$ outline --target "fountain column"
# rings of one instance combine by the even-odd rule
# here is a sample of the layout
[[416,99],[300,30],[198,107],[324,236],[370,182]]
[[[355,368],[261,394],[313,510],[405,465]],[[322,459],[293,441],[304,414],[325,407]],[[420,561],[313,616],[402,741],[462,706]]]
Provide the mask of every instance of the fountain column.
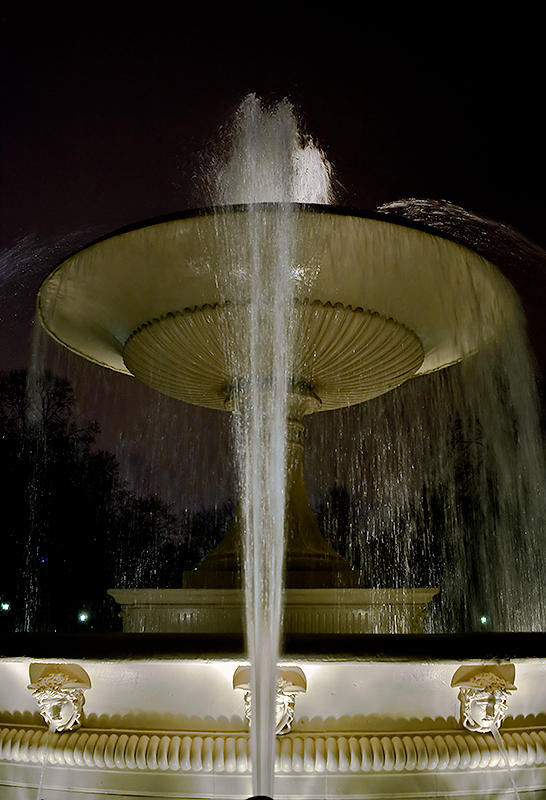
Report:
[[[286,494],[284,527],[285,539],[284,573],[284,587],[290,589],[346,588],[360,586],[360,575],[327,542],[322,535],[310,505],[305,485],[303,460],[304,446],[304,416],[320,410],[321,400],[310,387],[300,383],[294,383],[287,397]],[[196,569],[183,573],[183,588],[188,589],[221,588],[235,589],[241,586],[243,541],[241,511],[239,505],[232,523],[219,545],[201,561]],[[239,405],[232,395],[226,402],[234,410]]]

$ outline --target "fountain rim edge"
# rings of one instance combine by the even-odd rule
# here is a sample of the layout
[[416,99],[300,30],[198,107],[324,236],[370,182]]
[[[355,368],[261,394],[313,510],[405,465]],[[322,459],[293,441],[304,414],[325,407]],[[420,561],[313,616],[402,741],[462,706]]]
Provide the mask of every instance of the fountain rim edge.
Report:
[[[481,252],[455,236],[450,232],[438,229],[425,223],[379,210],[359,209],[355,207],[316,203],[283,202],[263,202],[261,203],[220,204],[188,209],[134,222],[102,235],[64,256],[52,267],[41,281],[36,298],[36,317],[48,333],[57,343],[89,361],[102,367],[124,374],[131,375],[130,371],[90,355],[69,344],[54,331],[46,321],[42,308],[42,296],[44,289],[51,281],[80,255],[92,250],[96,246],[110,242],[129,234],[147,231],[165,224],[218,217],[247,214],[252,210],[270,212],[277,210],[293,210],[297,213],[315,215],[324,215],[333,218],[350,218],[364,222],[379,223],[399,229],[412,230],[437,240],[447,242],[481,262],[495,275],[495,280],[503,283],[507,291],[514,299],[519,297],[512,282],[500,266],[485,253]],[[449,367],[459,362],[461,358],[457,357],[445,363],[440,368]],[[436,367],[418,374],[426,374],[437,369]],[[387,318],[395,318],[388,314]],[[377,311],[371,308],[366,310]]]
[[[519,660],[544,660],[546,656],[546,633],[535,631],[507,631],[436,634],[347,634],[334,636],[321,634],[301,634],[284,636],[279,660],[378,662],[469,662]],[[18,632],[4,634],[0,643],[0,660],[34,658],[45,659],[114,660],[225,660],[246,658],[247,652],[243,634],[214,634],[152,633],[40,633]]]
[[166,223],[216,215],[246,213],[251,209],[262,210],[287,209],[359,219],[386,223],[420,232],[455,244],[483,259],[495,267],[512,286],[512,283],[501,268],[489,257],[452,234],[421,222],[399,215],[383,211],[331,204],[287,202],[285,203],[264,202],[260,203],[230,204],[211,205],[171,212],[129,223],[97,237],[64,256],[54,264],[40,284],[39,296],[43,284],[66,262],[94,246],[122,235],[135,232]]

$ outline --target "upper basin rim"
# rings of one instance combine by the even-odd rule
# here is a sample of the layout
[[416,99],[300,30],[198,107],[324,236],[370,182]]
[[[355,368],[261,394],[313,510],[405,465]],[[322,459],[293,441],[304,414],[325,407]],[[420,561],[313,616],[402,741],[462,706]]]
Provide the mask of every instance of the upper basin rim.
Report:
[[399,215],[361,208],[328,204],[288,202],[263,202],[257,203],[212,205],[172,212],[141,220],[119,227],[92,240],[66,255],[49,271],[46,280],[63,264],[79,254],[98,244],[128,233],[134,232],[158,225],[195,218],[226,214],[246,213],[250,209],[271,210],[288,208],[320,214],[349,217],[387,223],[414,230],[449,241],[468,250],[494,264],[490,257],[485,256],[476,249],[450,233],[419,221],[412,220]]

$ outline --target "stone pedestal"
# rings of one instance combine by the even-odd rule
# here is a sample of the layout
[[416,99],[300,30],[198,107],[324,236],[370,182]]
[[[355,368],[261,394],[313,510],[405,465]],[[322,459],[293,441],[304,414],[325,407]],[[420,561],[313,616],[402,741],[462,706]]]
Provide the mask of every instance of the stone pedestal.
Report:
[[[288,633],[422,633],[427,605],[439,591],[433,588],[413,589],[333,589],[287,589],[284,596],[283,611],[283,632]],[[110,589],[109,593],[121,607],[124,632],[242,633],[244,629],[244,593],[237,589]]]

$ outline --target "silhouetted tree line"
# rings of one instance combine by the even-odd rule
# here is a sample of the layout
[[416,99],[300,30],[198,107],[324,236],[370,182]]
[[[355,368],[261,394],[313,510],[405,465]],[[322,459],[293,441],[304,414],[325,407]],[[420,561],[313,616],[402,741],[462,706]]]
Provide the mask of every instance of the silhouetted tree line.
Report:
[[[215,545],[222,531],[222,521],[229,516],[229,508],[205,510],[179,518],[157,497],[136,497],[121,478],[116,457],[95,447],[98,424],[78,418],[71,384],[48,372],[33,377],[22,370],[0,375],[0,460],[3,478],[1,601],[0,624],[5,630],[56,631],[94,630],[103,631],[121,629],[117,606],[106,594],[111,587],[180,587],[183,573]],[[90,616],[82,623],[78,617],[82,610]]]
[[[478,607],[487,608],[485,599],[480,593],[480,582],[471,574],[476,565],[472,555],[464,566],[469,581],[454,581],[451,574],[456,564],[452,539],[447,533],[445,521],[446,513],[441,489],[431,492],[425,485],[410,505],[402,509],[392,508],[392,526],[382,525],[378,528],[371,523],[378,509],[373,484],[369,486],[367,496],[358,500],[344,486],[336,485],[328,490],[316,510],[318,524],[328,542],[353,565],[362,577],[362,585],[371,588],[408,588],[433,587],[440,588],[440,594],[433,600],[429,609],[432,630],[453,631],[470,630],[476,626],[470,609]],[[474,506],[470,490],[465,503],[467,514],[465,531],[470,552],[476,539],[473,535],[476,526],[471,522]],[[466,469],[463,481],[469,480]],[[361,510],[364,503],[366,514]]]
[[[526,569],[532,569],[527,552],[522,544],[526,532],[515,519],[511,530],[513,563],[499,563],[492,560],[491,530],[499,513],[498,490],[487,468],[486,445],[479,420],[474,419],[470,438],[459,420],[455,419],[451,436],[451,448],[453,455],[453,486],[422,484],[403,507],[388,508],[390,523],[384,519],[379,526],[373,524],[374,518],[381,518],[380,501],[372,472],[368,485],[360,488],[366,496],[358,497],[344,485],[337,485],[330,488],[315,509],[319,526],[328,542],[360,572],[364,586],[372,588],[395,587],[436,587],[441,590],[428,609],[433,631],[451,632],[494,629],[502,630],[505,624],[499,599],[505,590],[504,571],[517,570],[516,559],[522,552]],[[486,615],[486,628],[481,615]]]
[[[181,587],[183,570],[188,570],[219,542],[234,512],[231,503],[178,516],[158,497],[137,497],[121,478],[116,457],[96,447],[97,423],[79,419],[70,383],[47,372],[34,376],[18,371],[0,375],[0,460],[3,475],[2,554],[0,577],[0,603],[10,609],[0,611],[0,625],[4,630],[57,631],[108,631],[121,629],[117,606],[107,594],[108,588],[160,588]],[[441,486],[423,490],[413,506],[391,512],[399,515],[396,526],[385,525],[375,532],[363,516],[363,509],[371,522],[378,509],[372,479],[365,498],[354,498],[344,486],[332,486],[320,500],[316,509],[319,525],[328,541],[360,571],[367,587],[412,586],[437,586],[442,589],[443,621],[446,630],[471,629],[477,625],[472,609],[487,608],[488,600],[480,573],[488,558],[481,532],[483,524],[477,475],[470,463],[479,464],[482,445],[477,425],[475,441],[464,441],[455,429],[453,446],[460,455],[457,463],[458,513],[467,556],[463,583],[455,571],[455,543],[447,532],[445,497]],[[77,617],[82,610],[90,615],[83,624]]]

